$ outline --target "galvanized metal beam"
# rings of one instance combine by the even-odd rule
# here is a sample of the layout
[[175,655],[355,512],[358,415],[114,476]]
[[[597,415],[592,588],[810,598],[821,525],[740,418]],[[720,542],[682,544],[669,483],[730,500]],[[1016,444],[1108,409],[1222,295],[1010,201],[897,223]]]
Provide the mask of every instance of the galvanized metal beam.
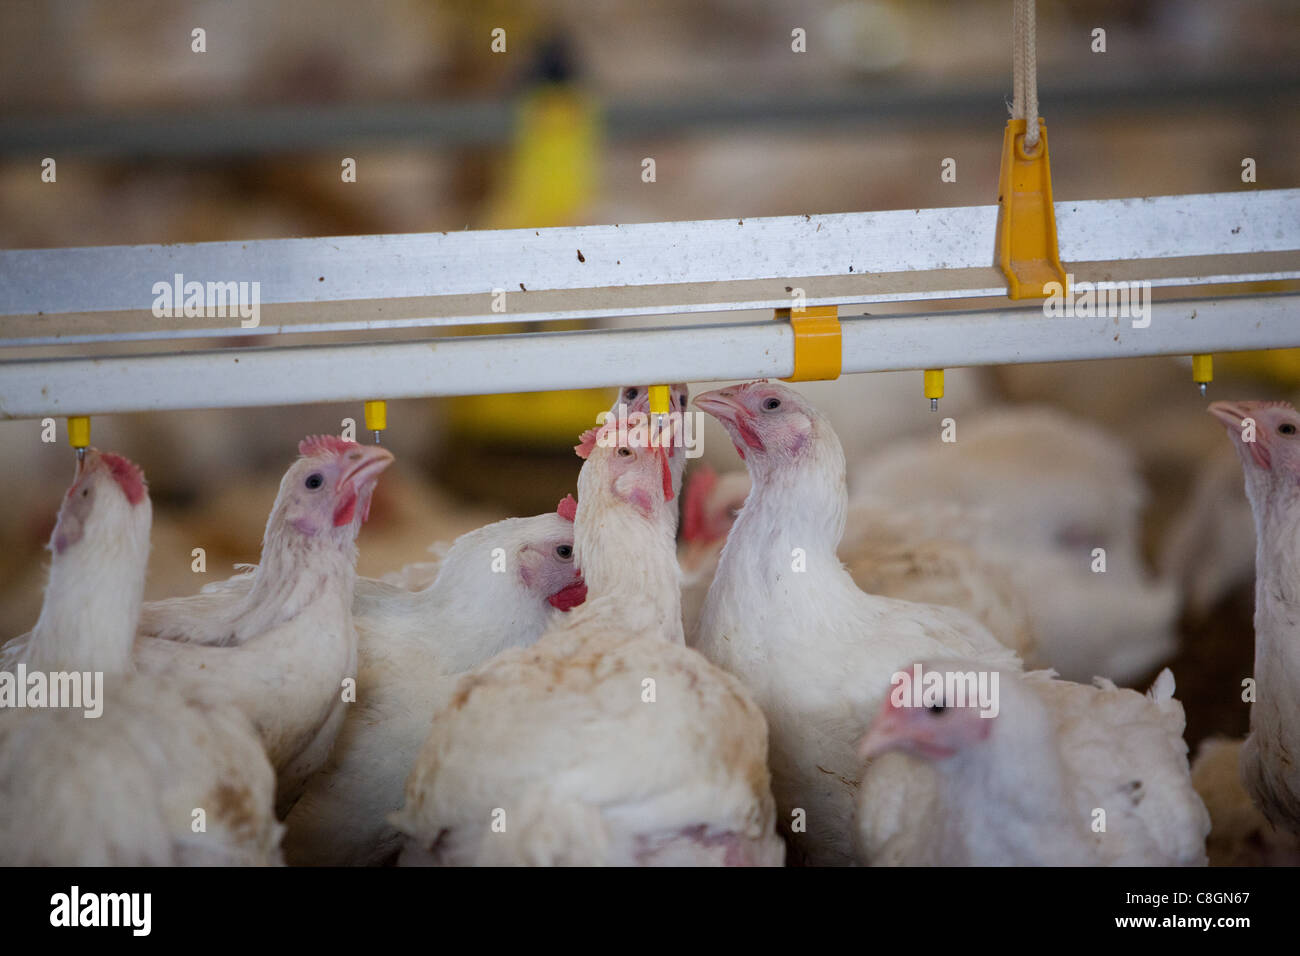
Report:
[[[0,321],[0,346],[65,345],[96,341],[160,340],[277,333],[395,329],[469,324],[711,312],[790,306],[793,289],[803,289],[808,305],[844,305],[997,296],[1005,293],[1004,281],[992,265],[995,205],[768,218],[491,231],[0,252]],[[1157,288],[1300,278],[1300,189],[1057,203],[1061,258],[1081,280],[1147,281]],[[261,309],[257,328],[242,328],[238,315],[155,318],[156,284],[173,285],[177,277],[202,283],[257,282]]]

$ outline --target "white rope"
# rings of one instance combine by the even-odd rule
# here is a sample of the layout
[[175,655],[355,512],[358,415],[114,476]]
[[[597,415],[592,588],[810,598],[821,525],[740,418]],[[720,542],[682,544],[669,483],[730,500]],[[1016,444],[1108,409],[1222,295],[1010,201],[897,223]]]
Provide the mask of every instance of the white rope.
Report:
[[1012,119],[1026,119],[1025,148],[1031,151],[1039,141],[1036,42],[1036,23],[1035,0],[1013,0],[1013,96]]

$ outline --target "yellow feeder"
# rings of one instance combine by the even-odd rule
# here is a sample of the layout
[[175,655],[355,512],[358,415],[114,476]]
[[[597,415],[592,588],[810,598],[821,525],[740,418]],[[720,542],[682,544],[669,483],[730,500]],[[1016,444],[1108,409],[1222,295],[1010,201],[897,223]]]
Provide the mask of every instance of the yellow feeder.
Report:
[[1300,387],[1300,349],[1278,349],[1274,350],[1261,350],[1228,354],[1222,357],[1223,368],[1228,375],[1233,373],[1270,381],[1287,388],[1294,389]]
[[[570,81],[542,83],[523,96],[516,117],[514,143],[499,185],[488,206],[484,225],[496,229],[565,226],[581,220],[597,193],[601,168],[601,121],[599,104]],[[608,400],[607,389],[588,389],[562,392],[466,396],[448,400],[449,427],[453,435],[467,435],[515,444],[554,445],[593,425],[593,409]],[[523,330],[520,326],[493,325],[493,334]],[[581,323],[553,323],[552,329],[580,328]],[[528,290],[510,290],[508,296],[530,296]]]

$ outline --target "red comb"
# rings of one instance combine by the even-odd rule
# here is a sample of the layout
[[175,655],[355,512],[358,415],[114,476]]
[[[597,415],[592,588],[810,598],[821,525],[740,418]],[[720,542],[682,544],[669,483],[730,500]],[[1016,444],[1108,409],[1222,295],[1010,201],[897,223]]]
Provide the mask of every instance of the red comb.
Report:
[[576,515],[577,503],[571,493],[559,502],[556,511],[563,518],[571,522],[575,521]]
[[112,476],[121,488],[132,505],[138,504],[145,496],[145,485],[143,473],[137,465],[124,457],[110,453],[103,453],[100,458],[108,467]]
[[585,460],[589,457],[596,444],[598,429],[592,427],[581,434],[579,444],[575,446],[575,450],[578,456]]
[[300,455],[304,457],[316,457],[331,454],[341,454],[356,446],[356,442],[349,442],[335,435],[333,434],[308,436],[299,443],[298,450]]
[[693,472],[692,477],[684,490],[683,509],[682,538],[686,541],[705,541],[712,537],[706,531],[707,523],[705,504],[718,482],[718,475],[712,467],[706,464]]

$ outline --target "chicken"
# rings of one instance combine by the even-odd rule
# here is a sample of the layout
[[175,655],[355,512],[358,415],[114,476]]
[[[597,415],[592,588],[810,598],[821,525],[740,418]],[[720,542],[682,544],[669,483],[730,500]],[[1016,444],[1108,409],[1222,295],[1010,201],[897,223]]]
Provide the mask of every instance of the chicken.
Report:
[[[393,460],[392,454],[377,446],[361,446],[330,435],[307,438],[299,445],[300,458],[287,470],[267,525],[261,560],[245,596],[229,596],[206,620],[193,622],[210,641],[207,645],[147,636],[137,639],[134,656],[139,671],[190,686],[202,699],[237,705],[256,726],[278,777],[277,811],[283,815],[299,794],[306,779],[324,764],[344,719],[347,681],[356,677],[357,639],[351,612],[357,552],[354,539],[366,516],[377,477]],[[191,635],[168,628],[165,634],[182,639]],[[190,602],[224,595],[199,595]]]
[[1210,866],[1300,866],[1300,836],[1271,825],[1251,800],[1242,783],[1240,767],[1241,740],[1213,737],[1201,741],[1191,769],[1192,782],[1210,814],[1211,828],[1207,845]]
[[875,864],[992,866],[1203,865],[1210,819],[1190,780],[1182,705],[1173,698],[1173,674],[1164,669],[1147,696],[1099,678],[1093,686],[1057,680],[1050,671],[1021,672],[991,669],[983,662],[957,659],[919,662],[895,676],[888,696],[858,750],[861,759],[875,758],[864,771],[859,799],[858,836],[861,853]]
[[936,504],[924,510],[859,498],[849,510],[845,536],[839,552],[856,584],[865,592],[920,603],[958,608],[979,622],[1003,644],[1028,660],[1036,659],[1037,642],[1026,596],[1021,593],[1010,568],[976,546],[982,525],[975,515],[957,506]]
[[1243,781],[1253,800],[1271,824],[1300,835],[1300,763],[1294,755],[1300,754],[1300,627],[1294,607],[1300,602],[1300,548],[1296,547],[1300,529],[1300,415],[1291,404],[1280,402],[1215,402],[1209,412],[1223,422],[1244,466],[1246,494],[1250,501],[1256,528],[1256,580],[1254,698],[1250,714],[1250,732],[1240,752]]
[[131,640],[120,633],[139,618],[150,543],[152,507],[140,468],[123,457],[91,448],[78,464],[76,476],[61,505],[49,544],[52,555],[45,598],[34,630],[7,643],[0,653],[0,665],[9,671],[20,662],[34,670],[47,671],[88,668],[121,674],[131,672]]
[[[974,547],[980,529],[974,515],[955,506],[934,506],[923,511],[860,498],[848,510],[845,534],[837,551],[858,587],[869,593],[911,601],[953,607],[972,615],[1004,644],[1026,658],[1035,652],[1036,642],[1026,603],[1019,593],[1007,567]],[[693,633],[728,533],[751,487],[747,471],[732,471],[719,477],[707,464],[693,473],[684,496],[681,561],[684,573],[683,610],[686,633]]]
[[852,831],[858,765],[852,748],[857,734],[874,713],[876,701],[860,695],[862,685],[885,687],[893,671],[919,657],[952,654],[976,658],[988,666],[1018,666],[1017,656],[961,611],[870,595],[859,590],[837,557],[836,548],[844,531],[847,502],[844,459],[839,440],[824,418],[795,391],[775,383],[757,382],[705,393],[695,403],[724,424],[749,470],[754,486],[729,535],[692,643],[712,661],[742,679],[762,706],[770,727],[773,786],[783,823],[808,863],[853,863]]
[[[251,723],[235,708],[205,705],[185,693],[132,673],[132,650],[144,586],[152,508],[140,470],[126,459],[89,448],[62,506],[50,545],[53,556],[41,615],[34,632],[8,644],[0,655],[0,806],[0,864],[11,866],[198,865],[278,864],[281,828],[273,814],[275,776]],[[82,699],[38,709],[10,709],[2,685],[25,670],[29,677],[39,671],[53,690],[57,673],[78,680]],[[30,685],[25,679],[12,687],[25,696]]]
[[386,814],[401,807],[404,782],[427,735],[433,715],[447,702],[458,676],[505,649],[533,643],[557,615],[583,602],[586,590],[573,562],[573,515],[576,504],[570,496],[555,513],[503,520],[461,536],[443,558],[437,579],[423,591],[412,593],[373,582],[359,583],[352,609],[359,637],[356,703],[351,704],[328,764],[311,780],[287,819],[286,856],[290,863],[318,865],[375,865],[392,857],[400,848],[400,835],[386,822]]
[[661,449],[612,445],[613,425],[585,434],[575,529],[575,552],[592,597],[555,624],[530,648],[509,650],[462,678],[449,705],[437,717],[406,786],[406,803],[391,821],[409,837],[401,862],[447,864],[781,865],[784,850],[776,832],[766,761],[767,741],[763,716],[741,684],[682,645],[678,573],[673,542],[674,508],[668,459]]
[[445,543],[436,542],[429,547],[429,552],[435,555],[436,559],[432,561],[415,562],[404,565],[398,570],[385,573],[378,580],[406,591],[421,591],[433,584],[436,580],[445,556]]
[[[1152,578],[1142,559],[1140,515],[1146,492],[1130,451],[1096,426],[1048,408],[1022,408],[984,412],[956,422],[955,442],[945,443],[936,436],[897,444],[856,467],[853,476],[856,492],[920,510],[936,504],[955,505],[974,515],[982,532],[972,544],[979,555],[1008,569],[1026,603],[1037,645],[1036,659],[1071,680],[1088,681],[1098,674],[1122,683],[1147,676],[1176,651],[1174,626],[1180,600],[1176,585]],[[1105,571],[1099,563],[1098,549],[1104,549]]]
[[[259,577],[257,564],[236,565],[242,572],[227,580],[206,584],[198,594],[147,602],[141,610],[140,635],[197,644],[226,646],[242,644],[294,614],[292,607],[281,610],[268,591],[277,585],[274,572]],[[283,510],[287,495],[297,490],[287,488],[287,475],[282,475],[269,522],[263,524],[263,553],[264,559],[273,526],[283,533],[285,521],[276,522],[276,515]],[[309,444],[321,455],[329,456],[331,448],[369,448],[328,436],[317,436],[305,440],[300,446],[300,455]],[[274,541],[286,561],[298,549],[295,543],[300,539],[280,532]],[[371,481],[362,503],[361,521],[367,521],[375,484]],[[388,456],[384,461],[391,461],[391,453],[381,450],[359,452],[364,455]],[[240,511],[237,503],[227,501],[223,509],[228,513]],[[355,491],[347,490],[340,501],[341,507]],[[354,544],[352,550],[354,563],[356,553]]]

